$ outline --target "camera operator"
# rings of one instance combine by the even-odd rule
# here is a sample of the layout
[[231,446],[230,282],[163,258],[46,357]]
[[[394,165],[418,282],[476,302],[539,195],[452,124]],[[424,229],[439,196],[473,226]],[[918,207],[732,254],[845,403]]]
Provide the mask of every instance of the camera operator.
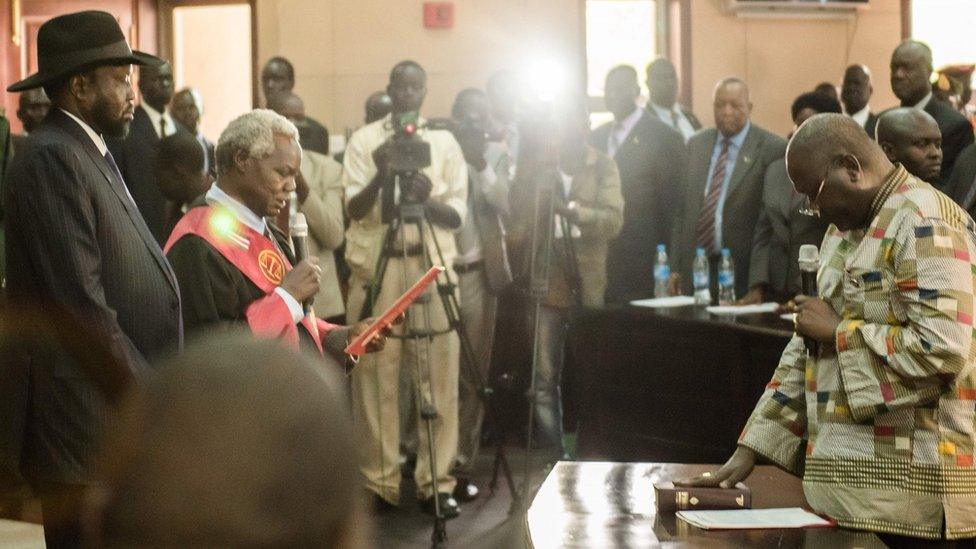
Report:
[[454,134],[459,143],[468,167],[468,215],[456,237],[458,256],[454,263],[461,297],[461,316],[466,336],[472,347],[474,363],[461,368],[459,392],[459,433],[458,464],[454,471],[457,478],[455,498],[462,502],[478,497],[478,488],[469,482],[480,445],[484,409],[480,394],[481,384],[488,376],[495,330],[497,295],[511,283],[512,277],[505,244],[503,220],[509,215],[509,157],[507,147],[500,141],[488,141],[489,103],[486,93],[476,88],[468,88],[457,94],[452,111]]
[[[453,232],[461,226],[467,207],[467,171],[460,147],[449,131],[424,129],[425,120],[417,119],[415,137],[429,144],[430,165],[418,170],[394,173],[394,131],[419,111],[426,94],[426,71],[414,61],[402,61],[391,70],[387,92],[392,101],[392,113],[356,131],[350,139],[344,159],[344,185],[351,224],[347,234],[346,259],[352,271],[347,310],[350,319],[359,319],[367,299],[367,288],[373,281],[381,255],[388,259],[379,294],[373,298],[372,312],[381,313],[410,285],[422,275],[426,264],[416,224],[406,222],[388,250],[383,247],[389,219],[384,219],[382,204],[423,204],[430,225],[424,224],[424,239],[436,261],[436,241],[450,270],[457,255]],[[431,475],[426,426],[418,423],[418,457],[415,473],[418,496],[425,511],[433,514],[435,493],[446,518],[458,516],[458,504],[451,494],[456,484],[450,472],[457,454],[459,340],[449,327],[440,296],[431,289],[429,304],[415,304],[411,309],[414,320],[398,327],[382,352],[364,357],[352,375],[353,415],[360,455],[360,470],[379,510],[398,504],[400,487],[398,381],[401,367],[409,370],[416,386],[429,395],[439,414],[433,421],[436,486]],[[410,325],[423,330],[427,311],[433,336],[422,341],[398,339]],[[429,350],[430,372],[426,371]]]
[[[606,285],[606,261],[609,243],[619,234],[623,223],[624,200],[621,194],[619,172],[613,160],[588,145],[589,121],[587,109],[583,97],[571,97],[564,101],[544,106],[525,123],[519,159],[519,174],[511,193],[512,218],[509,239],[518,276],[531,286],[533,223],[537,224],[539,247],[544,242],[543,231],[553,230],[548,272],[548,289],[539,311],[535,406],[539,446],[559,452],[572,453],[572,445],[564,444],[562,428],[561,377],[570,312],[581,307],[598,307],[603,305]],[[548,199],[553,201],[552,207],[556,220],[536,219],[535,203],[537,191],[540,204],[538,212],[548,212]],[[530,309],[528,325],[532,327],[534,311]],[[538,248],[538,257],[545,257],[544,249]]]

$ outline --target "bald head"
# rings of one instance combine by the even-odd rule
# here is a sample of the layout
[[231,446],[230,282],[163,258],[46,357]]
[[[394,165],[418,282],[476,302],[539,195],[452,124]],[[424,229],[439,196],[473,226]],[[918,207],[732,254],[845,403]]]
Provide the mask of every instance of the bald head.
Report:
[[672,108],[677,99],[679,81],[675,67],[669,60],[663,57],[659,57],[649,64],[646,69],[646,82],[650,95],[651,102],[661,107],[669,109]]
[[383,118],[392,111],[392,103],[390,98],[384,90],[373,92],[367,99],[365,105],[365,122],[368,124]]
[[51,102],[42,88],[37,88],[24,91],[19,98],[18,108],[16,115],[23,125],[24,130],[29,133],[34,131],[40,124],[47,115],[51,106]]
[[721,80],[716,85],[713,96],[713,111],[716,127],[721,134],[726,137],[731,137],[741,132],[748,122],[751,115],[752,105],[749,98],[749,88],[742,79],[735,77],[729,77]]
[[877,140],[890,161],[902,164],[910,173],[923,180],[931,182],[937,180],[940,176],[943,153],[941,132],[935,119],[920,109],[903,107],[888,111],[879,118],[877,129]]
[[285,91],[273,95],[268,98],[268,108],[289,119],[292,123],[297,124],[304,122],[305,118],[305,113],[304,104],[301,98],[295,94],[289,91]]
[[812,116],[795,132],[788,146],[786,160],[789,177],[797,191],[816,201],[823,218],[844,230],[862,226],[870,210],[870,204],[892,166],[882,151],[852,118],[837,113],[825,113]]
[[891,86],[894,93],[901,101],[902,106],[912,106],[921,101],[931,90],[930,79],[933,67],[932,50],[924,43],[913,40],[906,40],[899,45],[892,54],[890,67],[891,73]]

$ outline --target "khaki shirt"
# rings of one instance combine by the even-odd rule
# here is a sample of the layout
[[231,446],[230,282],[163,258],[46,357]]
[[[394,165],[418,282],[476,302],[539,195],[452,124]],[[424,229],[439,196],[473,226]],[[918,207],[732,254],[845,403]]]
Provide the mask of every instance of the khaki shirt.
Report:
[[[420,130],[417,134],[431,145],[431,165],[421,171],[433,182],[429,200],[446,205],[454,209],[463,220],[467,213],[467,200],[468,178],[466,164],[460,147],[450,132],[442,130]],[[371,153],[393,135],[391,116],[387,116],[358,130],[351,137],[345,153],[343,183],[347,204],[372,181],[377,172]],[[367,280],[373,277],[387,226],[381,222],[381,208],[382,196],[380,196],[369,213],[360,220],[352,220],[346,235],[347,239],[346,260],[353,274]],[[433,235],[437,240],[444,257],[444,266],[450,268],[457,254],[454,236],[454,231],[434,224]],[[419,240],[412,226],[405,231],[408,245]],[[426,121],[421,119],[418,125],[422,127]],[[431,246],[432,254],[437,261],[436,253]]]

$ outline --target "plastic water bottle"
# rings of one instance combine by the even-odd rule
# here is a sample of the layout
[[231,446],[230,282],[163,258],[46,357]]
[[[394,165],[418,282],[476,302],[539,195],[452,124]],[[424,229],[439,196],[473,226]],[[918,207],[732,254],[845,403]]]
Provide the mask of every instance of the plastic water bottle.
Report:
[[668,284],[670,277],[670,270],[665,244],[658,244],[654,272],[655,287],[654,296],[658,298],[668,296]]
[[694,298],[697,305],[711,305],[709,262],[704,248],[700,247],[696,249],[696,256],[693,263],[693,274]]
[[721,257],[719,266],[718,279],[719,305],[733,305],[736,299],[735,292],[734,265],[729,248],[723,248],[721,251]]

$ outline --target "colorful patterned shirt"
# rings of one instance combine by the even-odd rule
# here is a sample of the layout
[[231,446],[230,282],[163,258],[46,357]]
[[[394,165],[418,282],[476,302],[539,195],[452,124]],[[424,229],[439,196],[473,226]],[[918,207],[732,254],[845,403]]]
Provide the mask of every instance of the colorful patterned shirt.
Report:
[[872,209],[868,228],[843,232],[831,225],[823,241],[818,284],[819,293],[843,319],[836,331],[836,349],[808,359],[801,337],[793,336],[738,442],[804,478],[804,492],[811,506],[846,527],[924,538],[967,538],[976,536],[976,471],[974,467],[976,379],[973,315],[976,272],[976,223],[950,199],[898,165],[889,175]]

